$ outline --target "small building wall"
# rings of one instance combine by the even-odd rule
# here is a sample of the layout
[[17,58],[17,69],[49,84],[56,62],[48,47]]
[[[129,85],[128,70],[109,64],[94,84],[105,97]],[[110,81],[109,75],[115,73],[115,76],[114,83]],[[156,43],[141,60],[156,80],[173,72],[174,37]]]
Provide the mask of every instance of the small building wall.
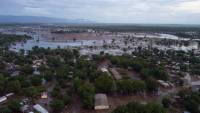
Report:
[[99,106],[95,106],[95,110],[102,110],[109,109],[109,106],[105,106],[101,105]]

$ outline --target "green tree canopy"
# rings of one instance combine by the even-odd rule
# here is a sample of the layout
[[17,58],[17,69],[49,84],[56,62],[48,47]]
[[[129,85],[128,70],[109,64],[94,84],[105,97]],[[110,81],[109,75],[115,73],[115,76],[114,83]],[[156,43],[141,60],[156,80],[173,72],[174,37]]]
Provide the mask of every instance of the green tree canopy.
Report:
[[95,81],[95,86],[97,91],[103,93],[108,93],[112,91],[113,87],[113,82],[112,78],[105,73],[101,74],[103,75],[99,75],[99,76]]

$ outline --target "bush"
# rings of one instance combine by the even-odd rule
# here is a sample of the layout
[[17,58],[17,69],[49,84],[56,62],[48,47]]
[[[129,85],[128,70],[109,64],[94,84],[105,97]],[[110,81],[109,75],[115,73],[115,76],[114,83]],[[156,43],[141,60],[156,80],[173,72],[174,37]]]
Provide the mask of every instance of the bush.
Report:
[[115,109],[112,113],[166,113],[165,109],[159,104],[155,103],[148,103],[147,105],[141,104],[137,102],[132,102],[126,105],[121,106]]
[[63,100],[54,100],[51,105],[52,109],[53,109],[54,113],[59,113],[60,112],[64,109],[65,105]]
[[102,74],[104,75],[100,75],[95,81],[95,86],[97,91],[101,93],[108,93],[112,91],[113,87],[113,82],[112,78],[107,75],[108,74]]
[[171,101],[168,97],[164,97],[166,98],[163,98],[162,103],[165,108],[168,108],[170,106],[171,102]]

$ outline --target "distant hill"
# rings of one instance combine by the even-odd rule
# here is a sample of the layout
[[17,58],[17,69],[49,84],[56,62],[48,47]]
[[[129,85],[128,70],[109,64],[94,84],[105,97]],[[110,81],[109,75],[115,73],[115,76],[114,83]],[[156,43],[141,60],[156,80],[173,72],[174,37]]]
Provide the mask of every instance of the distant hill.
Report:
[[76,20],[70,19],[65,19],[57,18],[47,17],[31,16],[10,16],[0,15],[0,22],[1,24],[16,23],[94,23],[93,21],[82,19],[74,19]]

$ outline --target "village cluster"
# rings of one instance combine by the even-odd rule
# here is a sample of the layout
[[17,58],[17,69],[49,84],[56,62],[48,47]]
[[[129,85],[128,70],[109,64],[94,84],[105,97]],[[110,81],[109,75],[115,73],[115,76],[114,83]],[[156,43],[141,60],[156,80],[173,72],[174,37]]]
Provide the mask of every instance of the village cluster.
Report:
[[200,57],[199,39],[183,36],[194,36],[194,32],[162,32],[120,32],[108,31],[100,29],[56,26],[29,25],[25,26],[14,26],[0,26],[0,113],[62,113],[126,113],[132,110],[144,113],[199,113],[200,109],[200,70]]

